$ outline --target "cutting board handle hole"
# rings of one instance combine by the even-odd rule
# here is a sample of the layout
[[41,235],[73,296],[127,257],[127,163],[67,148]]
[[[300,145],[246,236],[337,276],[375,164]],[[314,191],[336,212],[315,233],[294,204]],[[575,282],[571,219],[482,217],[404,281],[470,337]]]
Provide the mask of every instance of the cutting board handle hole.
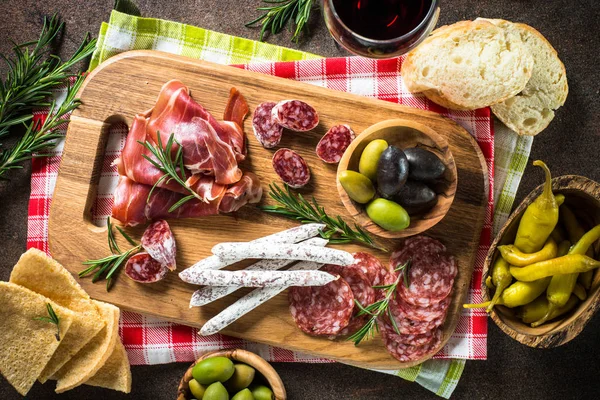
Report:
[[118,176],[117,167],[115,164],[125,144],[126,137],[129,129],[126,120],[121,116],[115,115],[106,119],[103,127],[94,161],[93,169],[84,217],[86,221],[91,223],[95,227],[104,228],[106,225],[107,217],[110,216],[114,199],[113,194],[118,182]]

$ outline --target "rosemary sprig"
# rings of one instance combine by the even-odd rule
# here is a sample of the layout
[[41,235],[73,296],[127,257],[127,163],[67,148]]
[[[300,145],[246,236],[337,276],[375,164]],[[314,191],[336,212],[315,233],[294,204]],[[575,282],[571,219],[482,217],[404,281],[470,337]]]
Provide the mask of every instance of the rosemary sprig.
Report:
[[389,319],[396,332],[399,334],[398,328],[389,308],[389,304],[396,294],[396,289],[401,279],[407,287],[410,285],[408,272],[410,268],[410,260],[404,264],[397,267],[394,271],[399,272],[398,276],[394,283],[387,285],[374,286],[375,289],[385,289],[385,296],[380,300],[365,307],[355,300],[355,303],[360,310],[358,316],[367,314],[372,317],[357,331],[353,335],[349,336],[346,340],[354,342],[357,347],[363,339],[369,339],[374,336],[375,332],[379,330],[377,323],[377,318],[384,313],[388,313]]
[[387,252],[388,250],[374,242],[370,235],[357,224],[354,224],[354,228],[350,227],[340,216],[334,217],[330,217],[326,212],[324,207],[320,206],[314,197],[310,201],[306,199],[300,194],[294,194],[286,183],[283,189],[276,184],[270,184],[269,196],[275,200],[279,205],[260,207],[263,211],[280,215],[305,223],[322,223],[326,225],[326,230],[321,233],[322,237],[330,240],[330,243],[347,243],[353,241],[365,244],[373,248]]
[[59,326],[60,320],[59,318],[53,309],[52,305],[50,303],[46,303],[47,310],[49,317],[43,316],[34,318],[34,320],[38,320],[46,322],[53,324],[55,324],[57,328],[57,332],[55,335],[57,341],[60,341],[60,328]]
[[[190,200],[195,198],[205,203],[203,198],[191,189],[186,183],[185,169],[184,168],[182,146],[174,140],[174,134],[171,134],[164,148],[162,142],[160,132],[157,135],[157,144],[155,145],[147,141],[143,142],[137,141],[147,148],[155,158],[153,158],[145,154],[142,156],[164,174],[152,187],[148,195],[147,201],[148,203],[153,192],[164,180],[168,183],[173,180],[187,190],[191,194],[182,198],[170,207],[168,212],[172,212]],[[174,159],[172,156],[172,150],[174,142],[178,144],[178,148]]]
[[21,163],[35,156],[40,157],[51,155],[43,153],[56,145],[58,139],[63,135],[55,131],[59,126],[69,121],[67,116],[81,104],[80,100],[75,97],[85,78],[81,76],[75,80],[74,84],[67,87],[67,92],[65,100],[58,106],[54,100],[51,104],[48,116],[42,121],[34,121],[30,122],[22,138],[18,140],[14,147],[0,151],[0,180],[7,180],[5,174],[11,170],[23,168]]
[[40,35],[37,41],[15,44],[13,48],[13,54],[11,58],[0,54],[0,57],[7,63],[8,71],[5,81],[0,81],[0,138],[7,135],[11,127],[26,122],[32,118],[31,109],[38,107],[46,107],[51,105],[50,98],[53,90],[63,85],[68,78],[77,75],[70,70],[74,65],[83,60],[91,54],[95,48],[96,40],[89,40],[87,35],[81,45],[69,59],[63,63],[58,56],[50,54],[52,44],[64,27],[64,23],[60,23],[56,14],[50,18],[44,18],[44,24]]
[[124,252],[121,251],[114,236],[112,224],[109,217],[107,219],[108,245],[112,255],[103,258],[94,260],[86,260],[82,264],[90,266],[78,273],[79,277],[84,277],[93,273],[92,282],[94,283],[103,278],[107,280],[106,286],[106,290],[109,291],[113,283],[113,276],[120,266],[131,256],[141,250],[142,246],[138,244],[128,235],[121,229],[118,226],[117,229],[124,237],[134,247]]
[[252,21],[244,25],[247,27],[254,27],[258,25],[262,26],[259,40],[263,41],[265,32],[269,31],[272,34],[278,34],[288,23],[291,19],[295,24],[295,29],[291,40],[298,43],[301,33],[305,28],[316,2],[315,0],[263,0],[267,5],[257,8],[257,11],[265,11],[264,14]]

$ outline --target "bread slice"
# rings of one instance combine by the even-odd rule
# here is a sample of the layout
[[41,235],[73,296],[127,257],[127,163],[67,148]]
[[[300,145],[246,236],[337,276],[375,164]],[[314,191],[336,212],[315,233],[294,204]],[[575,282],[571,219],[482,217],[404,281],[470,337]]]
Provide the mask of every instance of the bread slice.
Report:
[[486,20],[520,37],[528,52],[533,56],[534,64],[531,78],[521,93],[502,102],[492,106],[492,111],[508,127],[521,135],[536,135],[547,127],[555,115],[554,111],[565,103],[568,93],[568,84],[564,65],[559,58],[557,52],[541,33],[526,24],[509,22],[509,21],[495,19],[493,20]]
[[121,341],[117,340],[115,348],[102,368],[96,372],[96,374],[83,384],[87,385],[101,387],[119,391],[126,393],[130,393],[131,390],[132,378],[130,366],[126,351]]
[[69,331],[38,378],[39,382],[44,383],[64,365],[98,333],[105,326],[105,322],[101,316],[98,308],[69,272],[64,267],[41,251],[32,248],[22,255],[11,272],[10,281],[42,295],[62,306],[76,312],[80,317],[74,320]]
[[519,93],[524,89],[532,74],[533,60],[518,36],[487,21],[477,20],[475,21],[463,21],[436,29],[430,37],[408,54],[402,66],[401,72],[404,83],[411,92],[422,92],[431,100],[445,107],[464,110],[477,109],[501,102]]
[[[7,380],[21,395],[25,396],[70,330],[71,323],[76,317],[74,312],[60,306],[43,296],[18,285],[0,281],[0,372]],[[47,303],[51,305],[53,310],[59,319],[58,325],[37,318],[48,317]]]

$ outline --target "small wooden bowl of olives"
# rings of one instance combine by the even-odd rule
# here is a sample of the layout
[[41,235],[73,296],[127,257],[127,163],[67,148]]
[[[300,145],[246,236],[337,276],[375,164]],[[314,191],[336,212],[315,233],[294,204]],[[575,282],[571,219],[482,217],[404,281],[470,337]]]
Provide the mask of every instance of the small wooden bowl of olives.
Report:
[[234,400],[244,400],[248,399],[261,400],[287,400],[286,390],[280,377],[270,364],[257,354],[241,349],[225,349],[204,354],[189,367],[179,384],[177,400],[209,400],[227,398]]
[[447,141],[432,128],[414,121],[399,119],[381,121],[365,130],[349,145],[338,166],[336,183],[341,200],[348,211],[362,228],[373,234],[386,238],[403,238],[421,233],[429,229],[442,220],[450,208],[455,196],[457,184],[457,175],[456,166]]

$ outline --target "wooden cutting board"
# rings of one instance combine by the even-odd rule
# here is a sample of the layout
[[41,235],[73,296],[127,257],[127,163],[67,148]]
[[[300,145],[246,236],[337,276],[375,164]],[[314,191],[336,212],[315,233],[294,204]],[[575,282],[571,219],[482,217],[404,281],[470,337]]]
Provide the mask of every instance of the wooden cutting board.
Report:
[[[358,133],[374,123],[393,118],[411,119],[431,127],[446,138],[455,159],[458,173],[458,188],[454,202],[447,216],[426,234],[442,241],[457,258],[459,271],[455,284],[453,301],[444,328],[444,344],[454,330],[471,278],[487,201],[486,191],[487,171],[484,158],[475,140],[465,130],[449,119],[434,113],[327,89],[303,83],[154,51],[135,51],[121,54],[108,60],[90,74],[80,92],[83,105],[74,112],[69,128],[49,218],[49,242],[51,254],[77,277],[84,260],[101,258],[109,254],[106,229],[92,224],[91,210],[95,199],[107,136],[106,132],[111,123],[124,121],[129,125],[134,115],[153,107],[162,84],[171,79],[179,79],[190,87],[192,96],[218,118],[221,118],[231,87],[236,87],[246,98],[252,111],[260,102],[293,99],[305,100],[319,111],[321,122],[316,129],[307,133],[286,133],[279,147],[293,148],[305,158],[312,170],[312,182],[299,192],[312,195],[324,206],[330,215],[340,215],[353,222],[338,197],[335,180],[336,166],[323,164],[315,155],[315,146],[328,127],[338,123],[347,123]],[[358,348],[349,342],[335,342],[303,334],[295,325],[288,310],[287,291],[227,327],[224,334],[329,358],[362,367],[394,369],[410,366],[415,363],[400,364],[387,353],[380,338],[364,342]],[[163,318],[167,320],[198,327],[249,290],[242,290],[202,308],[189,308],[190,295],[198,288],[180,280],[176,273],[170,273],[166,279],[156,284],[139,284],[121,275],[109,293],[103,283],[92,284],[89,278],[77,279],[93,298],[112,303],[124,309]],[[169,221],[178,244],[178,271],[211,254],[212,245],[226,241],[250,240],[294,226],[295,222],[264,213],[253,206],[245,206],[234,215],[221,215],[202,218]],[[254,171],[261,179],[266,193],[269,183],[279,181],[271,166],[272,150],[262,148],[252,134],[251,119],[247,117],[244,128],[248,138],[248,160],[242,164],[242,169]],[[387,264],[390,255],[355,245],[338,246],[350,252],[369,250]],[[138,241],[144,227],[125,229]],[[389,248],[394,248],[394,241],[380,241]],[[266,195],[262,204],[272,204]],[[119,238],[122,249],[129,246]],[[240,263],[235,267],[244,267],[250,263]]]

